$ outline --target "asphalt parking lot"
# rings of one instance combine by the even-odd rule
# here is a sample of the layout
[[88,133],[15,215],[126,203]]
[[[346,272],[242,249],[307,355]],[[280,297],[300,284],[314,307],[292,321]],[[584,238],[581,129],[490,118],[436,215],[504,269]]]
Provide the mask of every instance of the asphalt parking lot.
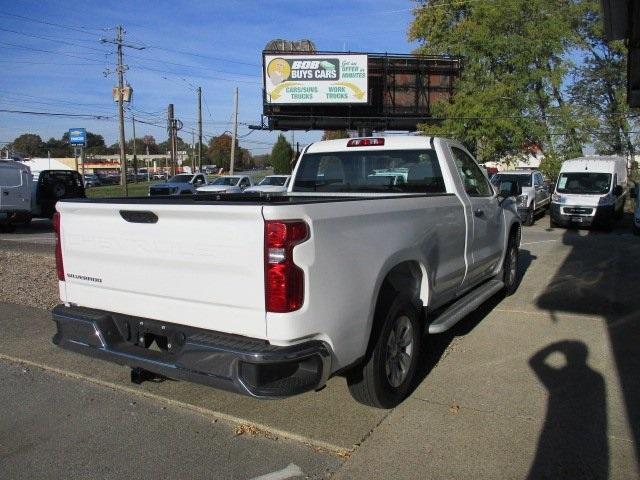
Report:
[[[115,478],[131,471],[142,478],[180,478],[188,470],[191,478],[249,478],[289,468],[291,475],[272,478],[302,477],[372,478],[637,478],[640,440],[640,298],[638,292],[640,241],[625,227],[608,232],[549,229],[547,217],[524,229],[520,259],[522,281],[516,294],[506,299],[497,297],[447,333],[426,339],[421,380],[408,400],[392,411],[376,410],[352,402],[342,378],[333,378],[324,390],[280,401],[261,401],[182,382],[148,382],[139,386],[129,383],[128,369],[59,350],[51,344],[54,327],[47,310],[16,303],[0,303],[0,377],[3,387],[0,402],[11,414],[0,418],[0,462],[13,478]],[[33,231],[0,235],[0,249],[19,253],[25,250],[49,258],[52,254],[51,236],[45,224]],[[186,470],[174,469],[179,457]],[[0,284],[4,273],[13,267],[0,267]],[[92,470],[86,469],[86,458],[91,458]],[[69,451],[74,452],[68,463],[63,462]]]

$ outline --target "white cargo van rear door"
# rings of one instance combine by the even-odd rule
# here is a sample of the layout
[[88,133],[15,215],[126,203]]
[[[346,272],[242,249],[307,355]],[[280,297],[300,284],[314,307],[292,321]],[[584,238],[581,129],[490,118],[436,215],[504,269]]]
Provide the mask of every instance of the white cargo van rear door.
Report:
[[24,167],[20,167],[12,162],[0,162],[0,211],[8,212],[19,211],[26,211],[30,210],[30,176],[28,172]]

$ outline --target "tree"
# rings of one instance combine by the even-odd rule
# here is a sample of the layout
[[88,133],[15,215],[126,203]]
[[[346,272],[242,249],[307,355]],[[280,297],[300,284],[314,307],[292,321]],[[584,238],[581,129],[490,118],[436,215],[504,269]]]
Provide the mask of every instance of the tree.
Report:
[[12,149],[26,156],[35,157],[45,154],[44,149],[44,144],[40,136],[36,134],[27,133],[21,135],[14,140],[11,145]]
[[579,154],[586,137],[574,109],[567,101],[563,86],[569,70],[568,53],[578,42],[576,5],[586,0],[559,1],[555,0],[497,0],[490,2],[452,2],[448,0],[422,0],[410,29],[410,38],[421,43],[416,53],[463,55],[464,69],[451,102],[441,102],[434,107],[435,116],[445,118],[442,123],[421,127],[425,132],[453,136],[462,140],[482,161],[495,160],[522,155],[526,145],[539,145],[545,153],[558,152],[569,155]]
[[62,139],[59,140],[52,137],[44,144],[44,150],[53,157],[61,158],[62,157],[69,157],[73,156],[73,152],[68,142]]
[[579,31],[584,58],[582,64],[573,70],[575,79],[569,90],[572,102],[581,107],[584,114],[590,117],[592,139],[597,153],[603,154],[634,155],[638,148],[637,139],[632,137],[631,131],[636,129],[628,116],[630,112],[626,99],[627,67],[627,50],[623,42],[607,42],[604,37],[602,20],[598,0],[584,1]]
[[325,130],[322,136],[321,140],[331,140],[338,139],[349,138],[349,133],[345,130]]
[[209,143],[207,151],[207,156],[211,162],[219,167],[225,168],[225,170],[228,170],[230,165],[230,161],[232,137],[225,133],[224,133],[216,137],[212,137]]
[[286,139],[283,134],[279,134],[277,140],[272,149],[270,156],[270,160],[276,174],[287,174],[291,173],[292,167],[292,162],[294,151],[290,143]]
[[539,168],[543,175],[550,179],[554,181],[558,178],[563,161],[563,159],[558,155],[553,153],[549,153],[541,160]]
[[142,142],[144,145],[144,150],[142,150],[146,153],[152,154],[156,154],[160,153],[160,151],[156,142],[155,138],[151,135],[146,135],[142,138]]

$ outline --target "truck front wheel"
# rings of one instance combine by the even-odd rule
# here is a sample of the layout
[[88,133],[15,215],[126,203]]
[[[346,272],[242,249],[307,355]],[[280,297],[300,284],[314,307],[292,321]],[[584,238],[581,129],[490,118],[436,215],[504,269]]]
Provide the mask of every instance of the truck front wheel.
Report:
[[515,239],[511,237],[508,244],[504,262],[503,273],[504,291],[506,296],[512,295],[517,289],[517,283],[518,261],[519,251],[517,243]]
[[524,219],[523,220],[523,224],[526,226],[532,226],[535,222],[535,204],[532,204],[530,208],[528,209]]
[[407,294],[401,293],[396,295],[390,304],[379,306],[380,315],[376,317],[378,328],[374,331],[371,341],[374,342],[366,360],[348,373],[347,380],[350,392],[354,399],[363,404],[379,408],[393,408],[405,399],[411,387],[415,373],[422,336],[422,325],[419,319],[419,312],[414,300]]

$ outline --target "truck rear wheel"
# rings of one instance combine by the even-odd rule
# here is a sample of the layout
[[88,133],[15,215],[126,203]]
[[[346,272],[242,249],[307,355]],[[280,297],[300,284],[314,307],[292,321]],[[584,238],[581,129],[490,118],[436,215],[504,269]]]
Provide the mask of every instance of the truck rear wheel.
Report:
[[422,325],[419,319],[419,312],[414,300],[407,294],[401,293],[396,295],[390,304],[380,306],[377,316],[378,331],[374,331],[371,341],[374,343],[364,363],[354,368],[347,376],[348,387],[353,398],[363,404],[379,408],[393,408],[405,399],[411,387],[414,378],[422,336]]

